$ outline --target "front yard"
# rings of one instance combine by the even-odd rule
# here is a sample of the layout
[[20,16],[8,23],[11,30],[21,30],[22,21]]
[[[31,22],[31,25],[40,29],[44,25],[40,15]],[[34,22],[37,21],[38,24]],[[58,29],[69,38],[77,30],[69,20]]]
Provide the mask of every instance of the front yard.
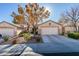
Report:
[[20,34],[14,37],[10,38],[8,37],[10,36],[3,36],[4,41],[5,42],[1,44],[16,44],[29,43],[43,43],[41,36],[41,35],[36,34],[38,35],[34,35],[28,32],[21,32]]
[[42,40],[41,35],[37,34],[35,35],[31,33],[27,32],[23,32],[19,34],[19,37],[23,37],[27,44],[28,43],[42,43]]

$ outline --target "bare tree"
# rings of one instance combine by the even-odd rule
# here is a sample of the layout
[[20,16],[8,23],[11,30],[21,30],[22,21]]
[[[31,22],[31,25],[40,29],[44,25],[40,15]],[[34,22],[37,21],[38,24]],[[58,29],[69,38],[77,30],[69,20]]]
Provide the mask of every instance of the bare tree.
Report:
[[22,8],[20,4],[18,7],[18,13],[17,15],[14,11],[12,14],[12,18],[13,16],[14,23],[21,24],[27,24],[28,25],[27,30],[29,30],[30,26],[33,28],[34,28],[34,35],[37,30],[38,24],[38,23],[42,21],[43,19],[48,18],[50,14],[49,10],[46,10],[46,7],[45,9],[42,5],[42,7],[38,5],[40,4],[34,3],[29,3],[26,5],[25,6],[24,10],[23,7]]
[[72,21],[73,25],[71,26],[74,26],[76,32],[77,30],[78,32],[77,28],[77,24],[79,20],[79,8],[71,8],[71,10],[66,12],[67,16],[69,19],[70,20]]
[[65,31],[65,29],[64,24],[68,23],[68,20],[63,12],[62,11],[61,16],[59,20],[59,22],[62,26],[62,35],[64,35]]
[[76,32],[78,31],[77,26],[77,24],[79,20],[79,8],[78,7],[76,8],[71,8],[68,12],[67,10],[65,14],[64,12],[64,16],[65,17],[61,16],[63,19],[64,21],[65,19],[64,23],[68,22],[67,23],[70,21],[72,22],[72,26],[74,27]]

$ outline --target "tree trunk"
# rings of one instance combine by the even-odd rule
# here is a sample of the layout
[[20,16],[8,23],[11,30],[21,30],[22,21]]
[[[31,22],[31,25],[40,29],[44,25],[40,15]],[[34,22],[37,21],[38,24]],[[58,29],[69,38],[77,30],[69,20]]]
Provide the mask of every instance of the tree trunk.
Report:
[[25,31],[29,32],[30,27],[28,23],[27,24],[27,30]]
[[62,35],[66,34],[65,33],[65,28],[66,27],[62,26]]
[[76,25],[75,28],[75,32],[78,32],[77,27]]
[[34,25],[34,37],[36,33],[36,29]]
[[78,32],[76,22],[74,24],[75,32]]

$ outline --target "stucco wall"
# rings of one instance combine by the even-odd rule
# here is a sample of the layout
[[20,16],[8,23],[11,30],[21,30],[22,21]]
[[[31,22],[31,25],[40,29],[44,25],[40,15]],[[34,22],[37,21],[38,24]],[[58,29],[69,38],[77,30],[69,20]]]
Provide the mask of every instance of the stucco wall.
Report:
[[62,26],[60,24],[50,21],[47,22],[39,25],[38,29],[39,35],[40,33],[42,28],[47,27],[47,28],[52,27],[57,27],[60,35],[62,32]]
[[75,30],[74,27],[70,27],[66,26],[65,29],[65,33],[72,32],[76,31]]
[[1,32],[3,28],[3,33],[5,29],[7,35],[7,31],[8,33],[9,35],[13,33],[10,33],[9,33],[11,29],[11,32],[13,31],[14,33],[14,35],[16,35],[17,27],[10,24],[6,22],[2,22],[1,24],[0,22],[0,31],[1,29],[0,33]]

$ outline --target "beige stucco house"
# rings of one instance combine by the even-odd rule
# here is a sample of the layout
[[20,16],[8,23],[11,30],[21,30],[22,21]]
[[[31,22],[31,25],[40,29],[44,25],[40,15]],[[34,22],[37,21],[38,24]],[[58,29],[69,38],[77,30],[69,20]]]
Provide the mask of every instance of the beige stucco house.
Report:
[[12,24],[11,24],[7,22],[4,21],[0,23],[0,34],[4,35],[15,36],[16,35],[16,31],[17,27]]
[[38,33],[42,35],[57,35],[62,33],[62,26],[58,23],[51,20],[47,21],[41,24],[39,24],[38,29]]
[[[64,23],[63,25],[64,29],[64,33],[73,32],[75,31],[75,27],[71,25],[73,25],[73,23],[71,22],[67,22],[69,23]],[[79,32],[79,23],[77,23],[77,29]]]
[[[21,28],[19,26],[15,26],[14,24],[8,23],[9,22],[3,21],[3,22],[0,22],[0,34],[2,34],[4,36],[7,35],[12,37],[12,36],[16,36],[18,31],[21,31]],[[17,31],[17,30],[19,30]]]
[[[42,35],[57,35],[62,33],[62,28],[61,24],[58,23],[51,20],[44,22],[38,25],[38,33]],[[13,24],[3,21],[4,22],[0,22],[0,34],[5,35],[14,36],[18,34],[23,30],[20,25],[17,25]],[[27,25],[23,25],[26,27],[27,29]]]

